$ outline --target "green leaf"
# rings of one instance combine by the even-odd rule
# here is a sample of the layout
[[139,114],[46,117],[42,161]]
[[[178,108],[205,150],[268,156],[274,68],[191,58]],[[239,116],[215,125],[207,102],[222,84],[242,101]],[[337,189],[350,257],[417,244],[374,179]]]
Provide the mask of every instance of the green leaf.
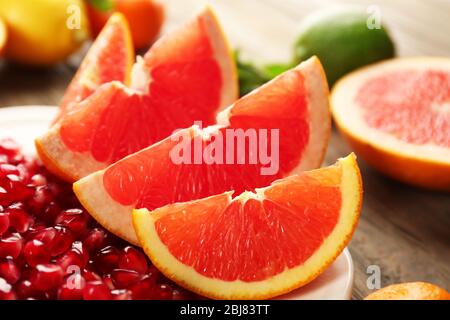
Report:
[[90,5],[96,9],[101,11],[105,11],[106,12],[111,10],[114,6],[113,0],[87,0]]

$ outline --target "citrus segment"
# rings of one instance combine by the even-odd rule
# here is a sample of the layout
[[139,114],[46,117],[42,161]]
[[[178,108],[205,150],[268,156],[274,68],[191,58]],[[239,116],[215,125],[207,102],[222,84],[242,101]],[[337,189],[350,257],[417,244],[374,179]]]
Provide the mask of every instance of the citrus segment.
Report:
[[274,180],[302,170],[309,170],[319,167],[325,152],[330,130],[330,118],[328,109],[327,86],[320,63],[315,57],[281,75],[254,92],[242,98],[218,115],[218,124],[203,129],[197,126],[184,129],[157,143],[125,158],[96,173],[87,176],[74,184],[74,191],[83,205],[98,222],[115,234],[133,243],[137,243],[131,220],[131,212],[133,208],[146,208],[150,210],[172,203],[202,198],[232,190],[239,193],[268,185]]
[[150,212],[146,209],[134,210],[133,221],[139,240],[150,259],[166,276],[182,286],[207,297],[221,299],[256,299],[269,298],[288,292],[313,280],[338,256],[350,239],[357,223],[361,207],[362,189],[359,171],[354,155],[339,160],[335,166],[302,173],[276,181],[270,186],[251,192],[245,192],[234,198],[231,191],[199,200],[169,205]]
[[119,13],[115,13],[109,20],[90,48],[77,72],[68,87],[60,103],[60,112],[56,121],[61,117],[68,112],[68,108],[81,101],[93,93],[96,88],[103,84],[114,80],[129,84],[132,66],[134,61],[134,50],[129,28],[128,23],[124,16]]
[[218,111],[235,101],[237,97],[237,85],[235,75],[235,67],[226,41],[212,12],[208,8],[185,26],[162,38],[150,49],[143,59],[139,59],[133,68],[130,88],[119,82],[108,83],[101,86],[88,98],[74,106],[71,113],[67,115],[36,142],[37,149],[45,164],[56,174],[69,181],[75,181],[124,157],[169,136],[175,129],[184,128],[192,125],[195,120],[200,121],[205,125],[212,124]]
[[403,58],[384,62],[367,67],[348,75],[336,85],[332,95],[332,112],[337,125],[359,155],[365,159],[368,163],[389,176],[410,184],[433,189],[450,190],[450,59],[440,58]]

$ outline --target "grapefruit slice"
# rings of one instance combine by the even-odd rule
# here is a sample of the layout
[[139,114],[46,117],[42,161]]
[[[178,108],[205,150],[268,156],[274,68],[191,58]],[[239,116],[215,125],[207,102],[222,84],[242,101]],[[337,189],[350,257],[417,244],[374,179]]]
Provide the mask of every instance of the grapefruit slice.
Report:
[[60,103],[60,112],[55,121],[56,121],[70,110],[70,107],[81,101],[92,94],[94,90],[104,83],[116,80],[128,85],[130,81],[131,69],[134,62],[134,50],[130,30],[126,19],[121,13],[116,13],[111,16],[99,35],[92,45],[67,89]]
[[332,263],[349,241],[357,224],[361,208],[362,188],[360,173],[354,155],[349,155],[332,166],[298,174],[273,182],[270,186],[251,192],[245,192],[234,198],[229,192],[198,200],[165,206],[150,212],[146,209],[133,210],[133,221],[140,243],[153,263],[164,275],[180,285],[206,297],[218,299],[260,299],[269,298],[286,293],[312,281]]
[[[218,124],[202,129],[197,126],[182,130],[159,142],[82,179],[74,184],[74,191],[83,205],[96,220],[111,232],[134,244],[139,244],[132,225],[132,208],[146,208],[150,210],[172,203],[202,198],[232,190],[238,193],[267,185],[277,179],[298,171],[314,169],[320,166],[325,152],[330,132],[330,118],[328,102],[328,87],[321,65],[317,58],[312,58],[297,67],[281,75],[252,93],[242,98],[218,115]],[[263,148],[256,147],[263,139],[251,144],[249,139],[242,144],[236,139],[226,139],[226,134],[240,132],[255,133],[255,137],[261,133],[267,132],[265,145],[272,156],[272,161],[266,161],[260,156],[266,154]],[[177,157],[180,144],[192,148],[188,159],[193,161],[180,161]],[[213,154],[214,145],[222,157],[209,162],[210,157],[196,159],[197,155]],[[238,156],[242,151],[245,157],[244,161],[238,162]],[[254,162],[250,162],[251,154],[259,156]],[[278,131],[278,139],[271,134]],[[271,148],[277,144],[279,148]]]
[[450,190],[450,58],[400,58],[372,65],[350,74],[337,83],[332,92],[332,111],[335,122],[356,152],[370,165],[389,176],[409,184],[437,190]]
[[74,109],[44,135],[36,140],[36,147],[43,162],[53,173],[68,181],[75,181],[95,171],[106,167],[127,155],[140,150],[168,136],[176,129],[191,126],[196,119],[206,125],[214,123],[216,113],[237,99],[237,86],[235,65],[226,40],[213,13],[207,8],[186,25],[160,39],[152,47],[133,67],[131,89],[118,81],[102,85],[90,96],[77,105]]

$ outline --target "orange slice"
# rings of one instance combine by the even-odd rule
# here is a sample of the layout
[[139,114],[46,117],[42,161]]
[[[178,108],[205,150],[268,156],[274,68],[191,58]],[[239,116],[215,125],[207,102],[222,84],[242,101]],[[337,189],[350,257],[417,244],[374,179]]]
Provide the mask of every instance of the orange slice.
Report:
[[235,65],[225,38],[215,17],[210,9],[206,9],[186,25],[158,40],[141,60],[140,58],[133,68],[131,89],[118,81],[106,84],[100,87],[90,96],[79,104],[67,115],[44,135],[36,140],[36,147],[42,160],[49,170],[68,181],[75,181],[97,170],[104,168],[125,156],[140,150],[168,136],[176,129],[191,126],[196,120],[201,121],[205,126],[214,123],[217,112],[237,99],[237,86]]
[[121,13],[116,13],[111,16],[99,35],[90,48],[78,70],[68,87],[60,103],[60,112],[55,122],[70,110],[70,107],[81,101],[92,94],[100,85],[114,80],[129,84],[130,80],[131,70],[134,60],[134,50],[129,27],[126,19]]
[[372,293],[364,299],[366,300],[450,300],[450,294],[445,290],[435,285],[429,283],[419,282],[412,282],[410,283],[394,284],[378,290]]
[[450,58],[400,58],[376,64],[352,73],[338,82],[332,91],[332,113],[338,127],[354,149],[366,162],[388,176],[410,184],[431,189],[450,190]]
[[[326,80],[320,63],[317,58],[312,58],[293,69],[281,75],[255,91],[242,98],[218,115],[218,124],[202,129],[197,126],[182,130],[163,140],[115,163],[105,169],[87,176],[74,184],[74,191],[82,204],[96,220],[111,232],[134,244],[138,243],[132,224],[131,214],[133,208],[146,208],[150,210],[172,203],[202,198],[231,190],[238,193],[260,187],[266,186],[275,180],[298,171],[314,169],[320,166],[325,152],[330,132],[330,118],[328,106],[328,90]],[[192,161],[180,161],[175,157],[182,141],[193,150],[189,158],[194,154]],[[255,133],[252,145],[248,139],[242,144],[237,140],[226,138],[227,134],[240,132]],[[219,157],[212,161],[207,161],[208,157],[194,158],[198,155],[213,154],[216,147]],[[74,163],[74,171],[77,166],[83,166],[82,159]],[[269,161],[264,161],[264,155],[274,154]],[[259,147],[260,142],[269,147],[265,150]],[[278,132],[278,138],[271,134]]]
[[231,191],[199,200],[169,205],[150,212],[146,209],[134,210],[133,221],[140,243],[153,263],[164,275],[180,285],[206,297],[218,299],[259,299],[270,298],[290,291],[311,282],[332,263],[348,243],[357,224],[360,212],[362,197],[362,185],[359,171],[354,155],[338,160],[337,165],[298,174],[276,181],[269,186],[252,192],[245,192],[234,198]]

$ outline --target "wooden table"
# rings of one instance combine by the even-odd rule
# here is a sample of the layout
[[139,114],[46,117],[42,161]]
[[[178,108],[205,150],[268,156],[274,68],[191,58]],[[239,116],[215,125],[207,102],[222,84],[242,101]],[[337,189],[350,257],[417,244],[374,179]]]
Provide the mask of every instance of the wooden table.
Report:
[[[372,265],[380,266],[381,273],[381,285],[410,281],[428,281],[450,289],[450,195],[443,193],[431,192],[409,187],[386,178],[371,169],[360,159],[365,190],[362,216],[357,230],[349,247],[355,264],[355,283],[353,295],[354,299],[361,299],[371,292],[366,283],[368,277],[367,268]],[[211,1],[224,25],[233,45],[242,49],[245,55],[257,61],[282,60],[288,57],[291,44],[295,36],[295,30],[304,15],[312,10],[327,6],[335,1],[261,0],[219,0]],[[447,37],[450,26],[450,2],[442,0],[428,1],[411,0],[381,1],[364,1],[368,4],[378,4],[397,41],[400,55],[450,55],[450,42]],[[0,63],[0,106],[43,104],[56,105],[75,70],[68,65],[59,65],[47,70],[34,71]],[[164,30],[169,30],[178,22],[184,19],[198,8],[201,0],[167,0],[169,20]],[[337,132],[333,132],[326,158],[325,164],[334,163],[337,158],[348,154],[351,150]]]

